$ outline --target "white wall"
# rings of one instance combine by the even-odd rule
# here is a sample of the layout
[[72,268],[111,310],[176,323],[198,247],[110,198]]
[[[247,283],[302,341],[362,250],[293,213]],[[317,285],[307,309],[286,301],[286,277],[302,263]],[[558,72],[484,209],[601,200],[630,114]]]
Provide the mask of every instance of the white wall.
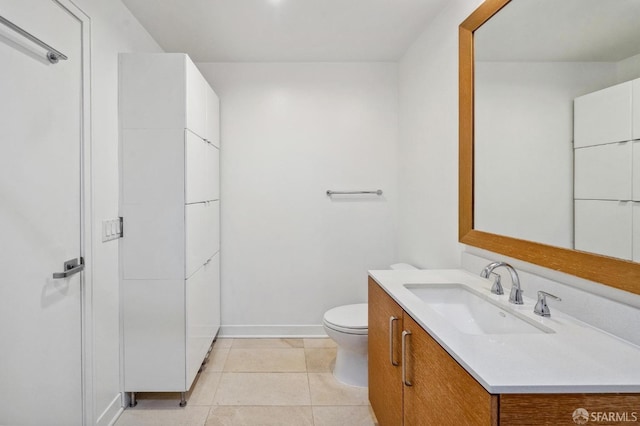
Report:
[[117,52],[146,51],[157,52],[161,49],[119,0],[113,1],[73,0],[91,19],[92,91],[92,124],[93,224],[93,263],[93,337],[94,357],[93,361],[94,381],[94,419],[101,424],[108,424],[120,408],[120,339],[118,261],[118,241],[114,240],[106,243],[101,242],[101,221],[118,217],[118,75]]
[[442,12],[435,18],[402,58],[399,65],[399,177],[398,258],[424,268],[458,267],[460,263],[460,246],[457,242],[458,216],[458,59],[458,25],[483,1],[477,0],[452,0]]
[[619,83],[632,80],[640,77],[640,54],[625,59],[617,63],[617,83]]
[[475,134],[474,227],[480,230],[527,240],[537,241],[560,247],[573,248],[573,98],[607,87],[616,82],[616,63],[544,62],[475,62]]
[[[367,269],[387,268],[395,259],[394,207],[396,202],[397,90],[397,69],[394,63],[210,63],[197,65],[221,98],[221,145],[222,333],[236,335],[298,334],[320,334],[323,313],[332,306],[367,301]],[[383,197],[327,197],[326,190],[362,190],[379,188],[384,191]]]

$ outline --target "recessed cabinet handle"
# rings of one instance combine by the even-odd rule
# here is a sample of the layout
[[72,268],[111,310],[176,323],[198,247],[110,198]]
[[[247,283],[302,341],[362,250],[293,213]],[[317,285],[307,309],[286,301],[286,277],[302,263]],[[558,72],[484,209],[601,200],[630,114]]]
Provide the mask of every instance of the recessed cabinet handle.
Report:
[[413,334],[408,330],[404,330],[402,333],[402,380],[405,386],[412,386],[412,383],[407,380],[406,375],[406,336]]
[[389,320],[389,353],[390,361],[393,366],[399,366],[398,362],[394,361],[393,339],[394,333],[393,334],[394,328],[394,322],[398,320],[398,318],[394,316],[391,316]]

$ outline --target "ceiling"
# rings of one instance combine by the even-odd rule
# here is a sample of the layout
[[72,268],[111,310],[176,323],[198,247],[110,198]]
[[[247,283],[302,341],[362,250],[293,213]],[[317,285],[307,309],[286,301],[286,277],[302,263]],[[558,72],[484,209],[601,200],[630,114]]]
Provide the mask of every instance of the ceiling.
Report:
[[186,52],[197,62],[226,62],[397,61],[425,28],[427,24],[446,4],[448,0],[164,0],[160,1],[142,0],[122,0],[133,14],[166,52]]
[[517,0],[508,4],[475,32],[475,51],[476,59],[484,61],[536,61],[615,62],[640,54],[640,0]]

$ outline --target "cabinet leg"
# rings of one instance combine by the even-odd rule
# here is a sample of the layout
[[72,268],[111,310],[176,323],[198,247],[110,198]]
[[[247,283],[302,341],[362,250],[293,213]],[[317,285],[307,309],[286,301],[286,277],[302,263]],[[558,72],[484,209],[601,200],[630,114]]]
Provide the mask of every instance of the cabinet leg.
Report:
[[131,407],[135,407],[137,404],[136,396],[135,392],[130,392],[130,402],[129,406]]
[[180,407],[185,407],[187,404],[186,396],[186,392],[181,392],[181,396]]

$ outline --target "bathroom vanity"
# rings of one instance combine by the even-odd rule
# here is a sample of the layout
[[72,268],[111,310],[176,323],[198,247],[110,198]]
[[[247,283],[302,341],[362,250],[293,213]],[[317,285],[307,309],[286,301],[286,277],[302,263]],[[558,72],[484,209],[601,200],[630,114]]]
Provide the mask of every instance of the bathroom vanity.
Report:
[[572,416],[581,414],[578,409],[586,409],[591,423],[613,412],[619,421],[640,421],[640,348],[553,309],[551,317],[545,318],[533,314],[535,301],[526,297],[523,305],[509,304],[507,295],[498,296],[490,292],[490,281],[461,270],[417,270],[413,271],[371,271],[369,278],[369,394],[371,405],[381,425],[449,424],[488,425],[506,425],[575,424]]

